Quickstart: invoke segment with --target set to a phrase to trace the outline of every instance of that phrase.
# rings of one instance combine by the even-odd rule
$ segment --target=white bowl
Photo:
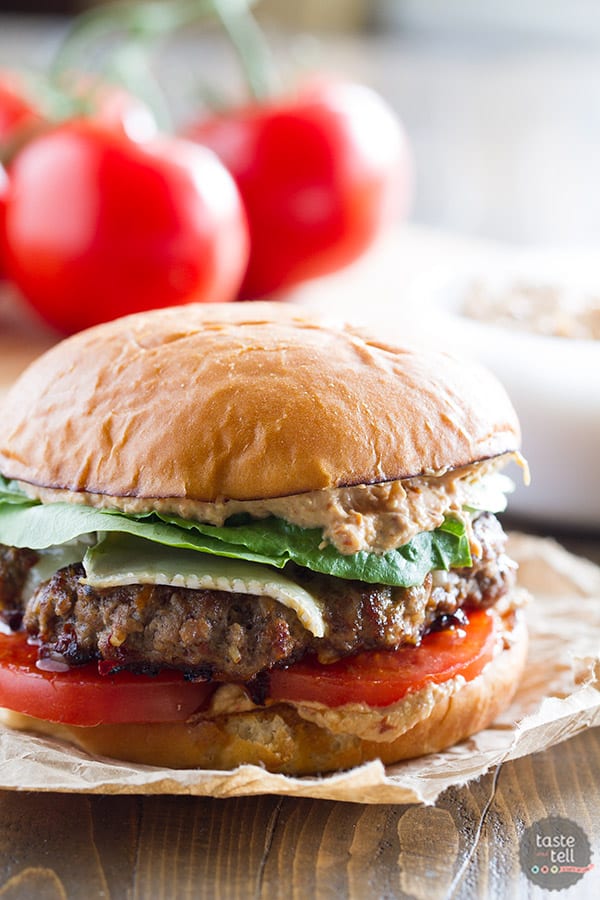
[[[529,488],[519,483],[509,505],[510,510],[533,520],[554,525],[600,530],[600,341],[546,336],[496,325],[468,317],[462,311],[467,293],[475,283],[488,285],[495,291],[528,281],[572,289],[573,283],[564,267],[540,266],[539,258],[529,264],[520,257],[519,263],[425,279],[414,285],[411,301],[426,321],[434,343],[477,359],[494,371],[507,389],[520,418],[523,434],[523,452],[530,465],[532,479]],[[587,283],[587,288],[600,295],[600,272],[595,285]]]

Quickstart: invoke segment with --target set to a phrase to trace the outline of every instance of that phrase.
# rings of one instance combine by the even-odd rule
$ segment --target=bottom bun
[[[459,677],[446,684],[426,717],[419,713],[419,695],[425,695],[427,688],[409,696],[410,712],[407,716],[397,715],[405,701],[393,705],[395,732],[387,723],[391,707],[369,709],[369,716],[381,716],[385,740],[368,740],[346,729],[333,731],[301,716],[302,707],[283,703],[242,712],[224,713],[190,723],[104,725],[86,727],[57,724],[5,710],[1,711],[2,721],[11,728],[39,733],[73,743],[92,754],[137,763],[173,768],[232,769],[241,764],[258,764],[272,772],[290,775],[311,775],[350,768],[376,758],[388,764],[442,750],[487,727],[511,702],[523,670],[527,649],[527,632],[522,616],[509,615],[503,622],[503,647],[478,676],[469,682]]]

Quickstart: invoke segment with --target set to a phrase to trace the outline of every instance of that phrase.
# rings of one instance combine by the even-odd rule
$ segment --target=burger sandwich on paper
[[[382,342],[348,326],[332,326],[291,305],[257,303],[189,306],[134,315],[72,336],[35,361],[13,386],[1,408],[0,452],[0,705],[6,725],[76,743],[93,754],[162,766],[229,769],[246,762],[294,775],[341,770],[374,758],[389,763],[443,749],[486,727],[510,702],[523,668],[527,643],[514,570],[498,518],[511,484],[502,470],[510,460],[519,460],[519,426],[506,393],[489,373],[444,354]]]

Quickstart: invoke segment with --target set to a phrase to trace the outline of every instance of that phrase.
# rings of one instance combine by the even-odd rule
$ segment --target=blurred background
[[[477,0],[319,0],[265,0],[257,7],[287,64],[345,72],[372,85],[387,97],[404,121],[415,151],[417,183],[412,222],[518,244],[594,245],[600,235],[600,191],[596,190],[600,142],[600,5],[592,0]],[[65,18],[87,6],[80,0],[0,0],[0,65],[42,64],[50,57],[65,29]],[[182,109],[188,100],[181,88],[191,67],[219,75],[224,85],[235,84],[237,70],[217,31],[195,37],[183,34],[177,50],[166,48],[159,64],[176,108]]]
[[[386,98],[406,126],[415,166],[414,198],[408,227],[395,228],[349,269],[300,285],[291,298],[370,323],[385,324],[386,334],[403,336],[419,312],[428,338],[478,357],[495,371],[510,392],[524,427],[524,450],[535,476],[531,489],[518,489],[510,508],[535,519],[563,526],[600,529],[600,479],[597,474],[597,449],[600,444],[600,352],[598,340],[568,340],[553,335],[517,334],[492,322],[469,322],[460,305],[474,277],[491,287],[498,276],[500,302],[522,316],[526,306],[553,305],[559,318],[575,301],[600,323],[600,282],[597,259],[600,240],[600,5],[597,0],[359,0],[263,0],[255,6],[287,83],[313,72],[336,73],[370,85]],[[244,96],[238,63],[219,27],[190,25],[158,45],[152,63],[177,125],[187,121],[201,99],[201,83],[215,85],[222,99],[233,101]],[[89,7],[81,0],[0,0],[0,67],[48,67],[68,30],[73,15]],[[26,317],[26,306],[7,297],[0,311],[0,391],[37,354],[58,337]],[[584,275],[587,285],[576,297],[572,289]]]

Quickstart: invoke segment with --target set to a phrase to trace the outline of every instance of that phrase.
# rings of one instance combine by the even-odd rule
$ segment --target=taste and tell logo
[[[590,843],[586,833],[579,825],[568,819],[557,817],[549,817],[533,823],[523,834],[520,846],[520,860],[522,869],[529,880],[535,884],[548,890],[559,890],[570,887],[580,880],[592,868]]]

